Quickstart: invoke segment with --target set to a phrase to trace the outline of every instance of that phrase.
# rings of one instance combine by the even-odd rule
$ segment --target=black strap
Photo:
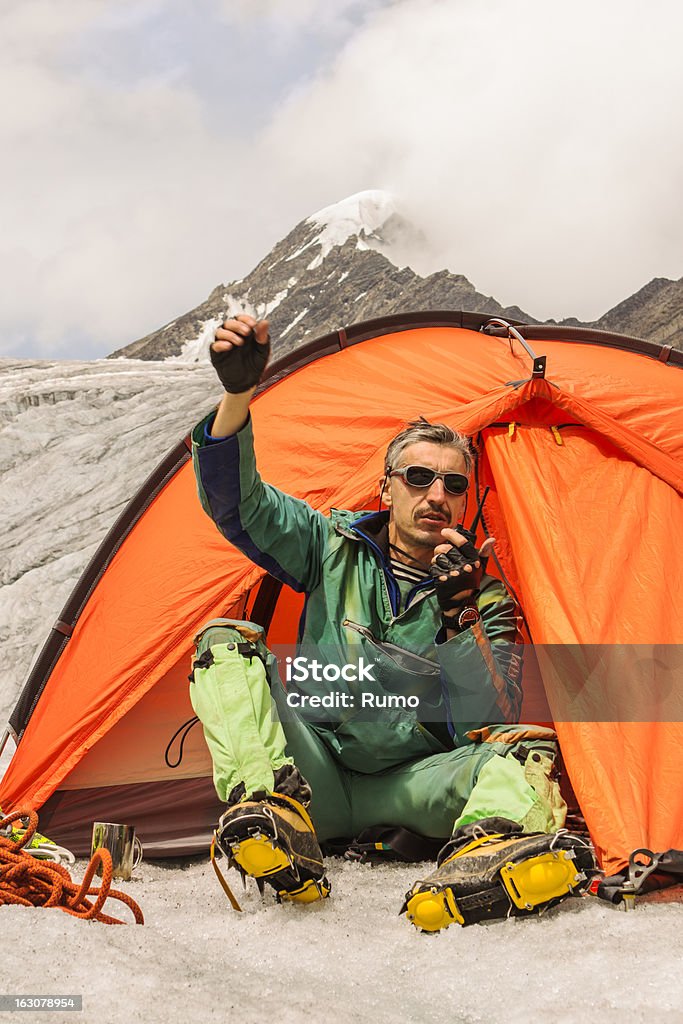
[[[683,850],[671,849],[659,855],[658,868],[667,873],[673,874],[683,878]]]
[[[193,726],[199,722],[199,718],[195,716],[184,723],[176,731],[167,746],[164,756],[165,762],[168,767],[174,769],[178,767],[182,761],[184,744],[186,738]],[[180,742],[178,758],[176,762],[171,762],[169,758],[169,752],[175,740],[182,733]]]
[[[383,858],[411,862],[430,860],[434,861],[447,838],[434,838],[426,837],[400,826],[372,826],[365,829],[355,838],[351,840],[340,838],[328,840],[323,844],[327,853],[341,855],[353,860],[366,860],[371,855],[377,855]]]
[[[214,662],[214,657],[210,647],[199,656],[200,657],[195,658],[192,664],[192,670],[187,679],[192,683],[194,682],[195,669],[208,669]]]
[[[263,626],[265,635],[267,635],[283,585],[282,582],[267,574],[261,582],[251,611],[249,616],[252,621]]]
[[[658,854],[645,849],[638,849],[631,855],[629,869],[623,873],[607,877],[600,882],[597,888],[598,897],[614,904],[622,902],[626,889],[637,895],[678,884],[683,880],[683,851],[674,849]],[[642,866],[642,871],[632,871]]]
[[[267,670],[267,664],[265,658],[254,645],[247,641],[248,642],[238,643],[237,646],[238,651],[241,656],[249,659],[250,665],[254,657],[257,657],[261,662],[265,670]]]

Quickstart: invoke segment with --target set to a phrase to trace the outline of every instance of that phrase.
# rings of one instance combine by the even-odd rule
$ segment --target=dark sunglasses
[[[409,466],[395,470],[390,470],[388,474],[390,477],[397,476],[403,477],[406,483],[412,487],[419,488],[429,488],[437,478],[442,480],[446,491],[454,495],[463,495],[467,491],[469,483],[468,479],[465,475],[453,472],[441,473],[426,467],[418,466]]]

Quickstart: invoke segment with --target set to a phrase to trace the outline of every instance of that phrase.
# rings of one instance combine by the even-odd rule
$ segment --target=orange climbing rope
[[[119,899],[129,907],[137,924],[144,924],[144,917],[138,904],[127,894],[111,889],[112,873],[111,855],[104,849],[97,850],[91,859],[80,886],[72,880],[66,868],[59,864],[38,859],[27,852],[25,848],[37,830],[38,816],[34,811],[21,810],[0,820],[0,832],[14,822],[28,819],[28,826],[23,834],[17,839],[0,836],[0,905],[14,904],[37,907],[56,907],[67,913],[85,920],[94,920],[108,924],[121,924],[125,922],[101,912],[107,898]],[[102,870],[102,884],[98,887],[90,887],[93,878],[100,865]],[[96,897],[93,903],[90,896]]]

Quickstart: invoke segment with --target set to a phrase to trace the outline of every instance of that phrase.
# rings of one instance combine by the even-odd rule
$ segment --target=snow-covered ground
[[[230,908],[206,860],[188,865],[142,864],[132,882],[119,884],[143,907],[145,926],[116,927],[78,921],[59,911],[2,908],[5,934],[2,975],[4,992],[82,994],[84,1011],[77,1020],[134,1024],[203,1024],[207,1021],[291,1024],[356,1024],[431,1024],[568,1022],[675,1022],[683,1019],[680,962],[682,913],[671,905],[644,905],[629,915],[592,900],[573,901],[540,919],[519,920],[462,929],[455,927],[435,936],[420,934],[397,915],[402,895],[420,873],[414,866],[370,867],[335,861],[330,865],[334,892],[325,903],[306,907],[278,906],[268,897],[264,906],[253,883],[239,915]],[[79,879],[83,861],[73,872]]]
[[[487,1022],[630,1022],[683,1021],[683,905],[653,899],[629,915],[590,898],[570,901],[544,917],[450,930],[437,936],[420,935],[397,914],[405,891],[428,867],[393,865],[372,868],[333,859],[329,866],[334,896],[314,907],[279,906],[250,887],[239,915],[230,908],[205,857],[179,863],[143,861],[131,882],[118,884],[142,905],[145,926],[111,927],[77,920],[59,911],[4,907],[0,994],[83,995],[83,1010],[75,1019],[95,1024],[227,1021],[249,1024],[300,1022]],[[219,397],[211,368],[117,360],[88,363],[49,363],[2,360],[0,364],[0,633],[3,655],[0,667],[0,719],[3,724],[14,706],[32,658],[93,551],[125,503],[164,454]],[[20,1020],[47,1022],[71,1018],[63,1014],[27,1011]],[[105,910],[131,921],[128,909],[113,901]],[[81,860],[72,871],[72,878],[81,879],[85,865]]]

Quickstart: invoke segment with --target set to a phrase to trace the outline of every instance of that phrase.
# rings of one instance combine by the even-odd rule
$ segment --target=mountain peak
[[[503,306],[490,295],[479,293],[465,276],[445,269],[434,272],[422,268],[432,261],[421,258],[428,253],[428,243],[390,192],[374,189],[357,193],[322,209],[298,223],[245,278],[215,287],[205,302],[158,330],[112,354],[118,356],[185,363],[206,362],[216,326],[226,318],[242,312],[270,320],[274,355],[277,359],[296,349],[303,341],[360,321],[409,310],[432,309],[473,311],[530,323],[538,322],[518,306]],[[683,330],[680,299],[683,283],[658,278],[600,320],[587,326],[633,334],[668,344],[679,345]]]
[[[507,310],[489,296],[481,295],[464,276],[444,270],[425,279],[416,269],[415,262],[427,249],[425,237],[404,214],[392,193],[376,189],[359,192],[324,208],[297,224],[245,278],[214,289],[206,301],[195,309],[112,355],[148,359],[167,359],[183,363],[207,361],[209,345],[217,325],[226,317],[242,312],[270,320],[274,354],[277,358],[296,348],[307,338],[320,336],[340,326],[407,309],[464,309],[518,317],[518,309]]]
[[[379,235],[383,226],[393,217],[399,216],[395,200],[390,193],[380,190],[364,190],[322,209],[308,218],[307,222],[320,226],[321,230],[314,239],[321,247],[323,259],[335,246],[342,246],[348,238],[355,235],[360,240],[367,240]],[[375,246],[367,245],[369,249]]]
[[[366,190],[354,194],[334,204],[325,207],[306,219],[284,240],[286,245],[294,245],[294,252],[286,256],[288,262],[305,251],[312,250],[315,254],[313,260],[307,266],[307,270],[317,269],[334,249],[345,246],[350,239],[355,239],[358,252],[373,250],[380,253],[398,268],[410,265],[426,250],[426,237],[401,212],[396,199],[391,193],[381,190]]]

